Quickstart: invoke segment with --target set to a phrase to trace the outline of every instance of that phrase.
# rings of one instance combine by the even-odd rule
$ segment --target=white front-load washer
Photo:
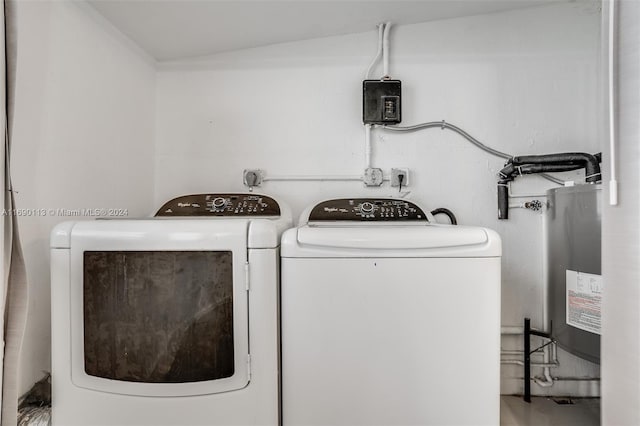
[[[54,228],[51,239],[52,317],[52,422],[54,426],[93,425],[277,425],[279,421],[279,244],[281,232],[292,225],[290,208],[265,195],[226,193],[183,196],[165,203],[154,218],[65,222]]]
[[[500,285],[501,241],[495,232],[485,228],[431,224],[419,206],[405,200],[381,199],[339,199],[322,202],[303,213],[299,226],[284,233],[282,238],[281,305],[282,312],[283,422],[285,426],[314,425],[499,425],[500,339]]]

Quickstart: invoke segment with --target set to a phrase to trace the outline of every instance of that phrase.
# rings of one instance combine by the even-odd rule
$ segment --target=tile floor
[[[600,399],[594,398],[559,398],[533,397],[531,403],[525,403],[520,396],[501,396],[501,426],[600,426]],[[574,404],[559,404],[553,400],[570,400]]]

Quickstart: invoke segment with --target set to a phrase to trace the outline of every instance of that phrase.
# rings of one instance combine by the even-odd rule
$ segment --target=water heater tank
[[[601,187],[597,183],[552,189],[547,192],[549,207],[547,211],[547,254],[550,310],[550,317],[553,322],[553,334],[559,346],[572,354],[596,363],[600,363],[601,305],[602,288],[601,269]]]

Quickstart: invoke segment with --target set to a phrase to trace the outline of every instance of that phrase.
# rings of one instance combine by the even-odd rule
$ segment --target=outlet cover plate
[[[403,188],[409,185],[409,168],[391,168],[391,187],[400,187],[399,175],[404,175],[402,183]]]

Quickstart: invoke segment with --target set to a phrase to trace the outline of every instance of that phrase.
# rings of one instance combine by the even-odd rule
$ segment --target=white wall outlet
[[[409,168],[392,168],[391,173],[391,187],[405,187],[409,185]]]

